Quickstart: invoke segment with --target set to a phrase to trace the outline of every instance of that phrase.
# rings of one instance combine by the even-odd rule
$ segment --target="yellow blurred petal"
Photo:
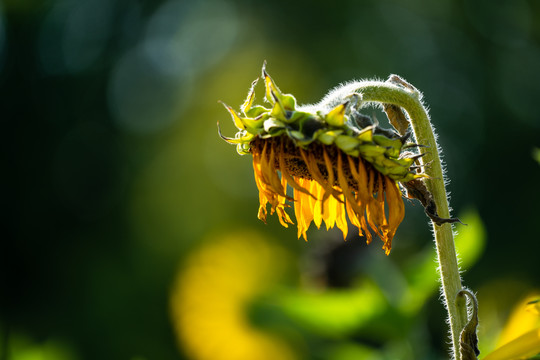
[[[497,348],[511,341],[530,330],[540,327],[540,317],[535,313],[530,311],[530,307],[528,304],[532,301],[538,299],[539,295],[540,294],[536,293],[528,296],[521,301],[514,308],[499,338]]]
[[[297,358],[290,346],[269,332],[254,326],[249,320],[248,314],[251,300],[280,283],[284,273],[276,270],[289,266],[289,256],[283,249],[276,247],[274,242],[255,232],[237,232],[229,234],[215,234],[199,243],[203,244],[189,253],[171,286],[170,301],[170,314],[173,327],[181,348],[188,358],[202,360],[271,360],[275,359],[290,360]],[[273,266],[279,262],[279,267]]]
[[[540,316],[540,299],[536,299],[534,300],[530,300],[532,301],[528,302],[526,307],[528,311],[536,315]]]
[[[482,359],[485,360],[505,360],[526,359],[539,353],[540,353],[540,329],[537,328],[526,333],[513,340],[497,349]]]

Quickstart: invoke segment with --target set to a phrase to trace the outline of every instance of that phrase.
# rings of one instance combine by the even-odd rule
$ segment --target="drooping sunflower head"
[[[265,86],[265,98],[268,107],[254,104],[256,85],[259,79],[255,80],[239,113],[224,104],[239,131],[234,138],[221,137],[228,142],[237,145],[238,154],[251,154],[260,203],[258,217],[266,222],[269,203],[270,214],[277,213],[280,223],[286,227],[293,222],[286,210],[293,205],[298,229],[298,236],[307,239],[307,231],[312,221],[319,228],[324,220],[327,229],[337,226],[346,238],[348,231],[347,217],[359,230],[360,236],[365,236],[368,243],[372,240],[372,231],[384,241],[383,249],[389,254],[393,237],[404,216],[404,207],[398,182],[406,182],[425,176],[415,170],[415,161],[418,155],[408,151],[415,144],[407,144],[408,133],[401,135],[394,131],[381,128],[378,124],[358,111],[364,106],[362,95],[354,92],[337,100],[330,95],[317,105],[298,106],[294,96],[282,93],[263,67],[262,76]]]

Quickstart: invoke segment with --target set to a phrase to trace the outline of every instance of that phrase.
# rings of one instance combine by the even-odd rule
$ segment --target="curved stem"
[[[429,150],[425,156],[420,159],[422,166],[430,162],[430,166],[425,168],[425,173],[430,177],[426,181],[426,186],[431,193],[436,204],[439,216],[449,219],[449,209],[441,162],[434,132],[426,109],[423,105],[420,92],[400,78],[392,76],[393,82],[380,82],[372,81],[353,83],[346,86],[342,91],[357,92],[361,94],[363,102],[374,102],[399,106],[407,112],[417,143],[427,146]],[[467,321],[467,311],[466,304],[463,298],[455,299],[462,287],[451,224],[438,225],[432,222],[436,245],[440,273],[445,304],[448,312],[450,328],[453,346],[453,354],[456,360],[460,360],[460,334]],[[400,82],[399,86],[394,82]]]

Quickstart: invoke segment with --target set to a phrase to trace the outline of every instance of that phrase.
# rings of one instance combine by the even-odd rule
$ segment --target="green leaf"
[[[411,258],[409,265],[405,269],[406,278],[409,284],[409,291],[403,298],[401,307],[404,312],[415,313],[421,309],[426,300],[434,294],[437,290],[439,285],[436,259],[436,255],[431,244],[424,251]],[[456,248],[460,258],[461,269],[468,269],[479,259],[485,247],[486,235],[485,228],[476,210],[473,208],[467,210],[459,217],[467,226],[463,225],[458,227],[458,234],[455,238]]]
[[[461,269],[467,269],[476,263],[485,249],[486,237],[486,232],[485,227],[476,209],[474,207],[466,210],[463,214],[459,216],[460,220],[468,226],[457,225],[457,235],[455,238],[456,249],[460,260]]]
[[[363,325],[385,312],[388,305],[382,292],[374,283],[366,281],[360,286],[352,290],[329,290],[323,293],[317,292],[302,292],[279,295],[274,300],[285,315],[295,323],[314,332],[325,336],[336,337],[352,333]]]

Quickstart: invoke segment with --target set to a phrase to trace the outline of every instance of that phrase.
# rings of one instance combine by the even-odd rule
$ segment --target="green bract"
[[[315,142],[329,146],[335,146],[348,155],[365,159],[378,171],[396,181],[406,182],[426,175],[418,173],[411,168],[418,155],[404,150],[417,145],[407,143],[408,135],[400,136],[397,132],[379,127],[377,123],[358,111],[362,106],[362,94],[353,93],[349,95],[347,100],[328,110],[324,105],[298,106],[295,97],[281,92],[263,66],[262,75],[264,79],[266,92],[265,99],[269,106],[254,105],[255,95],[255,87],[259,79],[255,80],[239,113],[235,112],[230,106],[223,104],[231,115],[235,126],[239,129],[234,138],[224,137],[220,131],[220,136],[229,143],[236,144],[238,153],[243,155],[250,153],[250,143],[257,137],[264,139],[282,136],[290,138],[296,146],[306,149]]]

